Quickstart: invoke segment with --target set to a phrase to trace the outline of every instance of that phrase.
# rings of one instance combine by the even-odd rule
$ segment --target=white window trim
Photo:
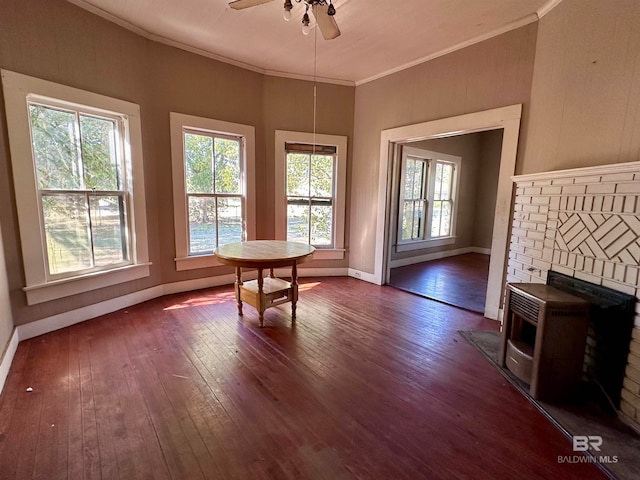
[[[24,289],[29,305],[40,303],[97,289],[149,276],[149,266],[143,162],[140,107],[136,104],[9,71],[1,70],[5,101],[16,201],[26,283]],[[27,98],[30,94],[126,115],[128,125],[125,129],[125,141],[129,146],[125,154],[133,189],[131,220],[133,243],[131,265],[113,269],[74,276],[52,281],[47,279],[44,243],[45,234],[39,206],[32,150]]]
[[[320,134],[315,133],[315,144],[336,146],[336,194],[334,224],[334,248],[330,249],[316,248],[313,258],[317,260],[332,259],[343,259],[345,255],[344,241],[345,221],[347,155],[347,136]],[[314,144],[314,134],[312,133],[276,130],[275,135],[275,240],[286,240],[287,211],[286,198],[286,143],[297,143]]]
[[[255,128],[251,126],[202,117],[170,112],[171,150],[172,164],[174,219],[176,254],[175,260],[177,271],[213,267],[222,265],[213,254],[195,255],[189,255],[188,242],[189,229],[186,196],[186,186],[184,156],[183,135],[184,128],[242,137],[244,142],[244,148],[242,190],[244,198],[245,215],[244,228],[247,240],[256,240],[255,180]]]
[[[400,237],[402,217],[398,211],[397,228],[396,226],[398,236],[396,248],[396,252],[403,252],[454,244],[456,240],[456,235],[458,195],[458,186],[460,177],[462,162],[461,157],[407,146],[403,146],[402,151],[402,160],[400,166],[400,182],[404,180],[405,161],[408,156],[415,157],[426,160],[439,160],[455,164],[452,198],[453,203],[451,236],[411,240],[402,240]],[[428,237],[430,234],[431,220],[433,200],[432,200],[435,181],[435,176],[432,171],[432,167],[431,161],[428,168],[427,179],[428,183],[427,190],[428,208],[426,214],[427,223],[425,227],[425,231]],[[398,209],[400,209],[402,201],[402,185],[398,186]]]

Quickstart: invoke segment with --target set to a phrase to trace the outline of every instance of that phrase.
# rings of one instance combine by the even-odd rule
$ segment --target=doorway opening
[[[382,213],[376,228],[375,279],[378,284],[389,284],[395,226],[391,225],[398,216],[393,214],[394,196],[394,159],[399,157],[402,145],[434,139],[442,139],[461,135],[494,130],[502,130],[502,144],[500,148],[500,161],[498,174],[496,199],[493,214],[493,226],[491,238],[490,257],[484,314],[487,318],[498,319],[503,292],[506,267],[513,186],[511,178],[514,174],[521,113],[522,108],[520,104],[381,131],[378,201],[378,211]]]
[[[487,131],[400,144],[399,153],[392,160],[393,177],[390,218],[389,285],[428,298],[483,314],[485,310],[493,226],[500,163],[503,129]]]

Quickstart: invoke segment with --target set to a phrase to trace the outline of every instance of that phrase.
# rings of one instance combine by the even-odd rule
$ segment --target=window
[[[417,158],[406,158],[404,163],[403,184],[402,188],[403,192],[402,209],[401,236],[401,240],[419,240],[424,238],[425,225],[424,216],[427,209],[427,183],[428,161]]]
[[[253,197],[254,141],[254,131],[253,127],[210,119],[180,114],[172,112],[170,116],[174,189],[174,217],[176,232],[176,269],[181,270],[220,265],[213,255],[214,249],[221,245],[255,238],[255,210]]]
[[[196,132],[185,129],[183,133],[186,183],[186,192],[189,214],[189,255],[212,253],[218,246],[243,240],[242,215],[242,196],[241,185],[242,171],[240,159],[242,155],[241,137],[228,137],[211,133]]]
[[[430,209],[431,229],[431,238],[438,238],[451,236],[453,228],[452,216],[453,212],[453,202],[452,197],[455,166],[451,163],[436,160],[434,163],[435,167],[435,174],[433,192],[433,201]]]
[[[28,102],[32,143],[38,195],[45,237],[46,265],[50,278],[80,274],[96,270],[130,263],[129,208],[123,153],[123,147],[124,118],[84,109],[79,106],[72,108],[59,106],[53,101],[31,96]]]
[[[149,275],[139,107],[134,104],[3,70],[2,74],[6,105],[20,231],[27,284],[25,290],[30,305],[143,277]]]
[[[276,131],[276,239],[295,241],[311,244],[317,248],[314,259],[344,259],[344,230],[346,175],[346,137],[316,134],[314,143],[314,135],[298,132]]]
[[[287,208],[287,240],[310,244],[318,248],[333,248],[333,213],[336,148],[329,146],[317,146],[286,143],[286,186]]]
[[[436,241],[443,243],[452,243],[455,232],[455,213],[456,183],[461,161],[459,157],[408,147],[403,147],[400,177],[398,226],[398,246],[401,251],[403,245],[412,248],[423,248],[436,245]]]

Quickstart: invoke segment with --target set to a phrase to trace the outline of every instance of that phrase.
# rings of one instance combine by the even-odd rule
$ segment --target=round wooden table
[[[313,246],[296,242],[273,240],[257,240],[228,244],[217,248],[214,253],[221,263],[235,267],[236,271],[235,292],[239,315],[243,315],[242,306],[243,301],[248,303],[258,310],[260,327],[264,325],[264,311],[268,308],[284,303],[291,302],[292,308],[292,321],[295,321],[298,294],[297,265],[309,259],[315,250]],[[287,282],[274,276],[274,268],[291,267],[291,281]],[[242,282],[242,268],[255,268],[258,272],[258,279],[246,282]],[[263,274],[264,269],[269,269],[269,276],[264,279]]]

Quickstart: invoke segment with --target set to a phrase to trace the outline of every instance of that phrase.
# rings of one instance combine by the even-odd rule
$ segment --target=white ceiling
[[[340,37],[327,41],[317,32],[317,79],[355,85],[360,84],[536,20],[561,0],[333,0],[336,11],[335,18],[342,33]],[[241,11],[230,9],[226,0],[67,0],[149,38],[264,73],[302,78],[314,78],[314,28],[308,37],[301,33],[301,19],[305,8],[294,1],[293,17],[289,23],[283,20],[283,0],[278,0]]]

